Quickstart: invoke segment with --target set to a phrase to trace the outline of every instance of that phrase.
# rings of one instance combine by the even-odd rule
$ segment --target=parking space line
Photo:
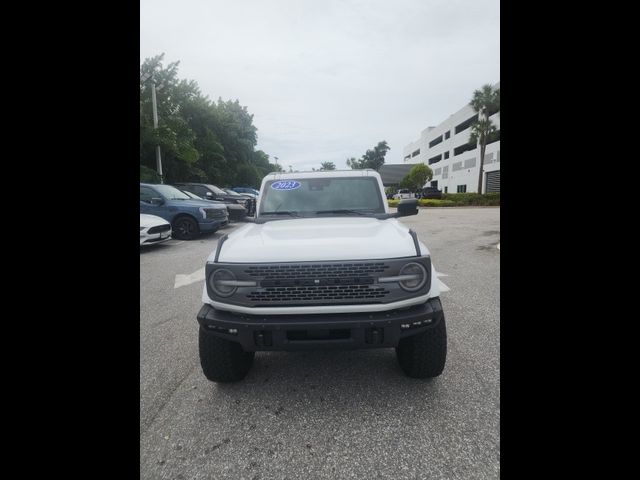
[[[187,275],[181,274],[176,274],[174,284],[174,289],[180,288],[180,287],[192,284],[197,282],[204,281],[205,277],[205,267],[204,267],[192,273]]]
[[[438,278],[440,292],[445,292],[450,291],[450,289],[445,283],[440,280],[440,277],[446,277],[449,275],[440,272],[436,272],[436,275]]]

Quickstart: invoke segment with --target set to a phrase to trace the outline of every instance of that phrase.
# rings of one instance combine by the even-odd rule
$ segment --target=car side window
[[[144,187],[142,185],[140,188],[140,201],[143,201],[147,203],[151,203],[152,198],[157,197],[158,197],[158,194],[152,189],[148,187]]]
[[[202,186],[193,186],[194,193],[199,196],[203,198],[206,198],[206,194],[208,191],[209,190]]]

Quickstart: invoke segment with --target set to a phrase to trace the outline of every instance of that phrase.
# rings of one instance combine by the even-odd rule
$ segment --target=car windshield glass
[[[301,179],[290,179],[282,181],[275,180],[266,182],[262,191],[262,198],[260,204],[260,214],[268,215],[274,212],[294,212],[300,215],[311,215],[331,213],[348,215],[353,214],[358,215],[364,213],[370,214],[385,213],[376,177],[362,177],[321,177]]]
[[[226,195],[227,193],[223,190],[213,185],[208,185],[207,187],[212,190],[215,194],[220,195]]]
[[[186,195],[193,199],[203,200],[202,197],[201,197],[197,195],[187,191],[183,191]]]
[[[175,199],[176,200],[182,200],[191,198],[183,192],[172,186],[168,185],[153,185],[153,188],[157,191],[164,197],[171,200]]]
[[[236,196],[241,196],[241,195],[234,191],[230,189],[225,189],[226,192],[231,195]]]

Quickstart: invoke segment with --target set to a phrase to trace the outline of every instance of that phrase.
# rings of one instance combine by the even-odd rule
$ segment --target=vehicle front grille
[[[222,218],[226,216],[227,212],[226,208],[222,209],[223,208],[219,209],[205,209],[206,217],[207,219]]]
[[[259,292],[253,292],[247,295],[248,299],[256,303],[269,302],[304,302],[315,303],[319,301],[347,300],[364,299],[371,300],[384,298],[389,292],[384,287],[364,285],[340,285],[338,286],[309,286],[287,287],[271,287]]]
[[[244,274],[259,281],[259,288],[246,293],[245,297],[248,302],[254,305],[274,305],[278,304],[299,305],[316,305],[338,303],[381,303],[390,292],[382,285],[375,285],[375,278],[391,267],[383,262],[332,262],[330,263],[305,263],[262,265],[252,265],[243,270]]]
[[[258,277],[269,280],[296,278],[342,277],[356,277],[369,275],[373,273],[381,273],[390,267],[381,262],[372,262],[370,263],[348,263],[326,264],[303,264],[281,265],[255,266],[250,267],[244,270],[246,274],[252,277]]]
[[[421,262],[430,273],[430,257],[406,257],[380,260],[361,260],[309,262],[259,263],[248,264],[211,262],[207,264],[206,277],[207,292],[211,298],[223,303],[251,307],[350,305],[363,304],[390,303],[425,294],[429,289],[429,280],[419,292],[405,291],[398,282],[379,282],[380,277],[393,277],[398,275],[402,267],[408,262]],[[211,286],[210,279],[213,271],[220,268],[230,270],[238,281],[247,285],[239,285],[233,294],[223,298],[219,297]]]
[[[168,224],[164,225],[162,225],[151,227],[148,231],[149,234],[153,234],[158,233],[165,232],[171,229],[171,226]]]

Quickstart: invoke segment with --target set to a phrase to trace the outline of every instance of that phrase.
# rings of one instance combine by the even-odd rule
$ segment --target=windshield
[[[203,200],[203,198],[197,195],[187,191],[183,191],[186,195],[193,199]]]
[[[208,188],[212,190],[215,194],[220,195],[226,195],[227,193],[221,189],[213,185],[207,185]]]
[[[236,196],[241,196],[241,195],[234,191],[230,189],[225,189],[226,192],[231,195]]]
[[[190,199],[190,197],[183,192],[172,186],[168,185],[164,185],[160,184],[161,185],[153,185],[153,188],[161,194],[164,198],[171,200],[177,200]]]
[[[373,177],[331,177],[317,178],[266,182],[262,192],[259,214],[264,215],[292,212],[299,215],[313,215],[335,213],[353,214],[372,213],[386,213],[379,190],[377,179]]]

